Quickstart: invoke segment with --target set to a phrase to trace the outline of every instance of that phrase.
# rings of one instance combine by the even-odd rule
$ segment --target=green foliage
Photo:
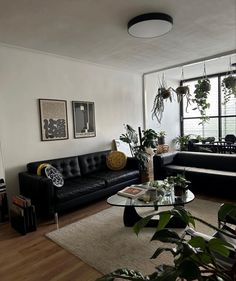
[[[192,102],[196,103],[197,107],[192,109],[194,110],[198,109],[200,111],[201,117],[201,122],[198,124],[203,124],[209,120],[209,118],[206,114],[206,110],[210,107],[210,103],[207,102],[208,96],[210,93],[211,87],[210,80],[206,78],[205,78],[201,80],[198,80],[198,82],[195,86],[195,90],[194,93],[195,95],[193,99],[192,98]]]
[[[144,136],[140,136],[140,141],[137,133],[131,126],[127,124],[128,125],[124,125],[126,132],[120,136],[120,140],[121,140],[129,144],[132,156],[138,159],[139,161],[140,167],[143,171],[146,167],[146,164],[148,160],[148,155],[146,152],[146,148],[151,147],[151,148],[155,148],[156,147],[157,139],[157,134],[154,130],[150,129],[144,130],[142,131],[143,135]]]
[[[169,184],[177,185],[182,187],[183,189],[187,189],[188,185],[192,183],[186,179],[184,175],[178,174],[175,176],[171,176],[167,177],[167,180]]]
[[[180,150],[182,151],[187,150],[189,140],[191,139],[191,134],[186,135],[180,136],[179,136],[174,139],[174,141],[175,143],[180,145]]]
[[[156,269],[151,275],[144,275],[141,273],[133,270],[125,269],[119,269],[100,278],[96,281],[112,281],[116,278],[121,278],[122,280],[145,281],[167,281],[186,280],[219,281],[219,280],[230,281],[234,280],[234,268],[229,269],[219,266],[216,261],[214,253],[219,253],[220,255],[227,256],[229,255],[229,244],[223,240],[217,238],[213,238],[207,242],[201,237],[194,237],[186,240],[185,235],[179,235],[173,230],[167,229],[165,228],[171,217],[181,218],[188,226],[192,225],[195,226],[195,221],[199,221],[214,229],[216,229],[228,236],[230,235],[199,218],[193,216],[182,207],[177,207],[174,209],[169,211],[157,212],[149,216],[136,223],[133,230],[138,234],[143,229],[148,221],[155,215],[160,215],[160,221],[151,239],[157,241],[170,244],[173,246],[171,247],[159,247],[153,254],[151,258],[154,259],[158,258],[163,252],[169,252],[173,258],[173,265],[168,265],[164,264],[156,267]],[[231,213],[231,216],[235,215],[236,206],[228,204],[225,204],[220,208],[219,213],[222,219],[224,218]],[[236,235],[232,236],[236,239]]]
[[[234,76],[231,74],[230,74],[222,80],[222,90],[224,94],[224,100],[223,105],[225,105],[229,101],[232,96],[236,98],[236,76]]]

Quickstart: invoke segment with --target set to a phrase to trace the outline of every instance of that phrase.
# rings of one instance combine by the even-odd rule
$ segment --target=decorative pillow
[[[59,188],[63,186],[64,184],[64,180],[62,174],[54,167],[50,165],[48,165],[45,169],[45,171],[46,177],[50,178],[52,181],[53,185]]]
[[[119,170],[123,169],[126,165],[127,161],[127,157],[126,156],[123,152],[119,151],[112,151],[107,155],[106,162],[108,168],[112,170]]]
[[[45,169],[48,165],[49,166],[51,165],[47,163],[43,163],[39,165],[37,169],[37,174],[38,176],[45,175]]]

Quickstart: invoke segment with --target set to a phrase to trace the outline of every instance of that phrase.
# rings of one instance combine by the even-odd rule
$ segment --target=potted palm
[[[189,135],[184,135],[180,136],[182,135],[179,136],[174,139],[174,143],[178,144],[181,151],[189,150],[188,149],[188,143],[191,138],[191,134],[187,134]]]

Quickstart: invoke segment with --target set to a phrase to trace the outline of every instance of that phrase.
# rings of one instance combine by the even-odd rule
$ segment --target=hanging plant
[[[229,101],[232,96],[236,98],[236,76],[233,75],[233,71],[231,65],[231,59],[230,57],[229,64],[229,72],[228,76],[223,79],[222,82],[222,89],[224,96],[224,100],[223,105],[225,105]]]
[[[210,107],[210,103],[207,102],[208,97],[210,93],[211,87],[210,81],[207,77],[206,75],[206,71],[205,64],[204,65],[204,69],[203,78],[198,80],[198,82],[195,86],[195,90],[194,93],[195,95],[193,99],[192,98],[192,102],[196,103],[197,107],[193,108],[193,110],[194,110],[198,109],[201,115],[201,122],[198,124],[203,124],[209,120],[209,118],[206,114],[206,110]]]
[[[186,113],[188,107],[191,103],[191,96],[189,86],[184,86],[182,85],[178,87],[174,90],[176,93],[177,97],[177,101],[180,103],[185,96],[187,102],[186,107]],[[185,80],[184,79],[184,71],[182,66],[181,81]]]
[[[152,111],[152,119],[155,117],[160,124],[163,115],[164,109],[164,101],[169,99],[172,103],[172,92],[171,94],[172,89],[171,87],[167,88],[167,86],[164,75],[163,73],[162,80],[163,81],[159,81],[158,93],[157,94],[155,97],[153,106]]]

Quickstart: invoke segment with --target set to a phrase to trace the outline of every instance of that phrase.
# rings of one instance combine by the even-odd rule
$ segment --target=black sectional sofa
[[[91,202],[95,200],[115,194],[117,191],[129,185],[140,183],[140,175],[138,163],[135,158],[127,158],[127,163],[124,169],[118,171],[108,170],[106,163],[106,158],[110,150],[64,158],[39,161],[27,164],[27,171],[19,173],[20,193],[25,196],[31,198],[32,202],[36,208],[36,213],[38,217],[52,217],[56,213]],[[48,163],[50,164],[60,171],[64,179],[64,185],[62,188],[58,188],[53,185],[51,180],[44,176],[37,176],[37,169],[41,163]]]
[[[190,189],[196,192],[204,193],[210,195],[214,195],[232,198],[232,200],[236,200],[236,154],[228,155],[224,154],[193,152],[178,152],[168,153],[154,156],[154,179],[163,179],[167,176],[179,173],[185,173],[186,178],[192,182]]]

